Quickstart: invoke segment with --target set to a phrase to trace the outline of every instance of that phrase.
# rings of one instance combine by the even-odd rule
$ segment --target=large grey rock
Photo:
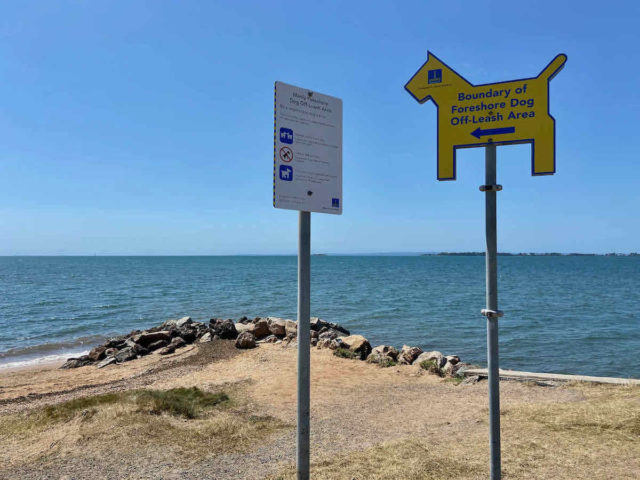
[[[172,319],[168,320],[162,324],[162,327],[168,329],[172,327],[179,328],[183,327],[192,323],[193,323],[191,317],[186,316],[188,317],[183,317],[179,319]]]
[[[191,317],[186,316],[181,318],[176,321],[175,326],[178,328],[180,328],[186,325],[193,323]]]
[[[423,353],[417,358],[415,363],[419,364],[425,361],[433,361],[437,368],[442,368],[447,362],[447,360],[440,351],[432,351]]]
[[[367,358],[367,362],[371,363],[375,363],[384,366],[389,366],[393,365],[397,362],[397,358],[399,353],[395,347],[391,346],[383,345],[375,347]]]
[[[134,359],[137,358],[137,353],[135,352],[133,347],[125,347],[125,348],[119,351],[114,357],[117,363],[121,363],[129,361]]]
[[[278,337],[282,337],[286,336],[286,320],[281,318],[269,317],[268,321],[268,325],[270,333]]]
[[[107,357],[97,364],[97,368],[103,368],[109,365],[117,363],[115,357],[111,356],[112,357]]]
[[[248,332],[244,332],[238,336],[234,345],[238,348],[244,349],[255,348],[256,346],[256,341],[255,337],[252,333]]]
[[[326,348],[330,348],[332,340],[334,339],[326,338],[319,338],[317,342],[317,348],[320,349]]]
[[[256,339],[259,339],[268,336],[270,333],[269,324],[267,319],[262,318],[252,323],[248,332],[253,334]]]
[[[91,360],[95,362],[100,360],[104,358],[105,357],[106,347],[104,346],[96,346],[98,347],[94,347],[89,353],[88,356]]]
[[[338,333],[334,330],[330,329],[328,329],[323,332],[319,334],[318,338],[321,340],[326,340],[324,339],[332,340],[338,337]]]
[[[65,369],[76,368],[92,364],[93,362],[88,355],[84,355],[76,358],[70,358],[59,368]]]
[[[343,344],[347,345],[348,349],[353,352],[358,353],[361,359],[366,359],[371,352],[371,346],[367,339],[361,335],[352,335],[345,337],[340,337]]]
[[[458,364],[455,364],[449,361],[447,361],[443,367],[441,369],[441,373],[446,376],[452,376],[456,375],[457,371],[460,367]]]
[[[251,324],[249,323],[236,323],[235,325],[236,331],[240,334],[246,331],[249,331],[250,327],[251,329]]]
[[[105,342],[104,346],[108,348],[114,348],[118,349],[123,347],[127,338],[126,336],[119,336],[117,337],[113,337],[109,339]]]
[[[320,332],[318,333],[323,333],[326,329],[330,329],[335,331],[342,335],[349,336],[350,334],[349,330],[336,323],[330,322],[323,320],[318,317],[311,317],[310,322],[311,329]]]
[[[138,344],[135,344],[135,346],[131,348],[137,356],[141,357],[146,355],[150,353],[150,350]]]
[[[398,364],[411,365],[422,352],[422,350],[418,347],[412,347],[405,345],[403,345],[402,349],[398,356]]]
[[[457,365],[460,361],[460,357],[456,355],[449,355],[445,357],[447,361],[453,364],[453,365]]]
[[[231,319],[210,319],[210,328],[212,332],[212,336],[218,335],[217,336],[222,339],[234,339],[238,336],[238,332],[234,323]]]
[[[397,360],[399,353],[395,347],[387,345],[380,345],[373,348],[372,353],[378,354],[384,356],[389,357],[393,360]]]
[[[211,342],[213,338],[211,332],[207,332],[201,336],[198,340],[198,343],[204,343]]]
[[[178,337],[183,339],[186,344],[191,344],[196,340],[197,336],[197,331],[189,326],[184,326],[178,329],[177,328]]]
[[[322,329],[324,327],[329,327],[329,323],[323,320],[318,317],[311,317],[310,320],[310,326],[311,330],[315,330],[318,331]]]
[[[133,337],[132,338],[133,341],[138,344],[148,348],[152,344],[160,340],[166,340],[167,342],[171,341],[171,336],[169,331],[162,331],[150,332],[144,332]]]
[[[285,324],[286,336],[295,335],[297,336],[297,324],[295,321],[289,320],[285,320]]]

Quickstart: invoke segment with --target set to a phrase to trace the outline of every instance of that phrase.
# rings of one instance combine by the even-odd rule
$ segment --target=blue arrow
[[[470,134],[474,136],[480,140],[481,136],[502,134],[515,133],[515,127],[508,127],[489,129],[482,129],[479,127]]]

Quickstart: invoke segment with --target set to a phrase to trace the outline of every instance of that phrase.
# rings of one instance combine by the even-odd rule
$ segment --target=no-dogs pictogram
[[[280,149],[279,154],[281,160],[288,163],[292,161],[293,159],[293,154],[292,150],[288,147],[285,146]]]

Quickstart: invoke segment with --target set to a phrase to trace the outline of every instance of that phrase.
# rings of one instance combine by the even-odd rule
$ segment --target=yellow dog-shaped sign
[[[420,104],[432,99],[438,109],[438,155],[438,180],[456,180],[456,149],[483,146],[491,143],[501,145],[507,144],[532,143],[532,175],[547,175],[555,173],[555,121],[549,112],[549,82],[563,67],[567,59],[567,55],[559,54],[535,77],[496,83],[473,85],[429,51],[427,60],[404,87]]]

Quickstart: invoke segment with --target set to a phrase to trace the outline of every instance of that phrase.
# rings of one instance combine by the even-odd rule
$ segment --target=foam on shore
[[[11,361],[0,363],[0,370],[16,369],[41,366],[52,364],[56,364],[64,361],[71,357],[76,357],[88,354],[89,350],[74,350],[72,351],[68,351],[36,357],[31,356],[19,357],[12,357]]]

